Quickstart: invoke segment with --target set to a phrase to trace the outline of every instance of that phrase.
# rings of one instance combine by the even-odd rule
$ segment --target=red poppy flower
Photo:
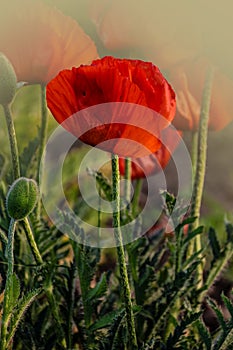
[[[137,157],[156,151],[161,146],[158,137],[162,129],[166,127],[173,118],[175,113],[175,96],[174,92],[157,67],[152,64],[137,60],[130,60],[105,57],[95,61],[90,65],[63,71],[47,85],[47,103],[55,119],[82,141],[93,146],[99,145],[100,148],[124,156]],[[109,141],[104,145],[104,141]],[[128,140],[132,141],[130,145]]]
[[[13,65],[15,69],[18,81],[24,81],[30,83],[43,83],[45,84],[58,74],[59,71],[65,68],[70,68],[75,65],[78,66],[85,63],[89,63],[98,56],[95,46],[92,40],[86,35],[77,22],[54,8],[48,6],[42,2],[35,0],[10,0],[1,0],[0,9],[0,51],[6,55]]]
[[[185,130],[196,130],[200,116],[200,109],[203,89],[207,70],[210,65],[217,66],[215,72],[212,95],[209,124],[209,128],[213,130],[220,130],[233,120],[233,106],[231,99],[233,92],[233,71],[232,66],[233,52],[229,44],[231,39],[232,27],[229,8],[229,1],[224,5],[216,0],[188,2],[184,0],[178,0],[174,2],[147,0],[147,7],[144,3],[131,0],[112,2],[105,0],[100,0],[101,6],[93,5],[90,11],[98,33],[104,44],[109,50],[115,50],[131,48],[143,57],[159,65],[161,69],[165,69],[170,82],[177,94],[177,112],[174,122],[175,127]],[[143,27],[138,23],[147,23]]]
[[[159,172],[167,166],[173,153],[179,144],[180,138],[182,134],[170,127],[162,131],[162,143],[160,149],[153,154],[136,159],[131,159],[131,178],[132,180],[146,177]],[[119,160],[119,167],[121,175],[125,175],[125,161],[122,157]]]

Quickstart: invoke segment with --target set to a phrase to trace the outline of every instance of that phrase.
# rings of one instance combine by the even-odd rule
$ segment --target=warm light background
[[[214,64],[225,77],[233,80],[233,2],[229,0],[190,0],[147,0],[143,1],[129,0],[44,0],[44,2],[55,6],[75,19],[91,37],[95,42],[100,56],[111,55],[148,60],[159,66],[169,81],[169,68],[178,65],[182,65],[187,60],[204,56]],[[225,208],[229,214],[233,207],[233,163],[232,148],[233,124],[231,123],[222,130],[215,132],[210,132],[209,139],[208,157],[205,194],[204,199],[204,214],[211,214],[213,219],[223,217]],[[32,107],[27,108],[22,112],[28,113],[38,122],[39,112],[36,112],[39,100],[31,93],[34,103]],[[28,137],[28,130],[23,127],[20,120],[16,118],[16,124],[19,134],[19,139]],[[190,132],[186,132],[184,137],[190,145]],[[14,108],[24,108],[18,105],[19,95]],[[228,113],[233,121],[233,109]],[[3,131],[4,125],[1,117],[0,127]],[[32,134],[36,132],[36,126],[32,125]],[[21,93],[27,100],[26,91]],[[108,12],[112,6],[114,11]]]

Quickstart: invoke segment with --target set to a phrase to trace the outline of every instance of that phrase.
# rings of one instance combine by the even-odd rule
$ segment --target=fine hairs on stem
[[[203,94],[201,107],[200,120],[199,124],[197,140],[196,157],[195,156],[196,161],[195,170],[194,185],[192,201],[191,210],[191,216],[197,218],[191,227],[192,230],[196,229],[199,225],[200,211],[203,192],[206,166],[207,150],[208,127],[210,104],[211,100],[212,84],[214,72],[214,68],[210,67],[207,74]],[[201,238],[199,234],[195,238],[195,251],[199,251],[201,248]],[[200,288],[202,284],[203,264],[200,264],[198,268],[198,281],[200,281]]]
[[[16,221],[13,219],[11,219],[8,231],[8,242],[7,246],[8,262],[8,267],[6,281],[4,297],[3,308],[2,318],[1,331],[0,350],[5,350],[6,348],[6,341],[7,333],[8,321],[11,313],[10,306],[11,301],[10,297],[12,281],[13,277],[14,261],[14,236],[16,225]]]
[[[11,154],[12,162],[13,176],[14,180],[15,180],[20,177],[20,169],[19,158],[17,142],[15,130],[12,116],[10,106],[8,105],[4,105],[3,107],[6,121],[7,125],[8,134],[10,145]]]
[[[38,154],[37,175],[37,183],[41,183],[42,185],[44,170],[43,154],[45,146],[47,133],[48,123],[47,113],[46,94],[46,87],[43,85],[41,85],[41,124],[39,136],[40,137],[40,141]],[[36,211],[37,209],[37,218],[41,217],[40,216],[41,208],[41,202],[39,199],[37,206]]]
[[[112,157],[112,190],[113,212],[113,223],[114,233],[117,250],[120,271],[121,279],[121,285],[123,292],[126,314],[127,324],[130,342],[130,350],[134,350],[138,349],[137,345],[137,341],[135,327],[134,317],[132,307],[130,288],[127,270],[125,256],[124,248],[122,238],[120,224],[120,199],[119,176],[119,161],[118,156],[113,154]]]

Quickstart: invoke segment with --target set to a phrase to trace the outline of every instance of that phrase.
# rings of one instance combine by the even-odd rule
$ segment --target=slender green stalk
[[[209,114],[211,98],[211,94],[213,75],[213,70],[214,69],[210,68],[207,75],[203,93],[200,118],[198,133],[196,162],[195,171],[194,186],[192,199],[191,210],[191,216],[196,217],[194,224],[190,226],[192,230],[199,226],[200,211],[203,192],[205,173],[206,168],[207,148],[208,126]],[[195,251],[201,250],[201,238],[199,234],[195,238]],[[198,280],[201,281],[199,286],[203,285],[202,284],[203,264],[200,264],[198,271]]]
[[[197,162],[198,144],[198,133],[197,131],[193,131],[192,134],[192,147],[191,151],[192,163],[192,170],[193,178],[195,178],[196,168]],[[192,239],[189,244],[187,254],[187,259],[192,256],[195,250],[195,239]]]
[[[120,226],[120,198],[119,175],[119,161],[117,155],[112,155],[112,190],[113,212],[113,224],[115,240],[117,248],[118,259],[119,263],[121,279],[121,284],[123,292],[126,314],[127,324],[130,342],[130,350],[138,349],[137,342],[135,327],[132,305],[130,289],[127,270],[126,265],[125,255],[122,238]]]
[[[14,244],[14,236],[16,224],[16,221],[13,219],[11,219],[8,231],[8,242],[7,246],[8,260],[8,269],[7,273],[5,291],[4,295],[3,312],[1,328],[0,350],[6,350],[6,344],[7,330],[9,319],[11,315],[10,305],[11,303],[11,299],[10,295],[11,293],[11,288],[13,276],[14,258],[14,250],[13,252]]]
[[[71,273],[69,285],[69,303],[68,308],[67,335],[67,345],[68,349],[71,349],[72,347],[72,324],[73,316],[75,301],[75,297],[76,277],[76,264],[74,260],[74,264],[71,267]]]
[[[43,260],[40,253],[34,238],[30,224],[28,218],[25,218],[23,222],[25,230],[25,231],[27,238],[29,244],[33,255],[37,264],[39,265],[43,264]]]
[[[198,143],[197,148],[196,167],[193,194],[192,200],[191,211],[191,215],[197,217],[197,220],[195,221],[194,228],[198,227],[199,223],[200,211],[202,197],[204,184],[205,172],[206,168],[207,148],[208,125],[210,105],[211,99],[211,92],[213,76],[213,69],[210,69],[207,74],[206,81],[203,94],[201,110],[199,126],[198,133]]]
[[[134,191],[134,195],[132,201],[132,212],[134,216],[138,213],[137,212],[139,201],[141,191],[143,180],[141,179],[137,179],[136,182],[135,190]]]
[[[131,162],[130,158],[125,158],[125,182],[124,191],[125,199],[127,204],[128,210],[130,206],[129,207],[131,195]]]
[[[192,134],[192,148],[191,153],[193,170],[193,176],[194,178],[196,171],[197,159],[197,155],[198,139],[198,133],[197,131],[193,131]]]
[[[43,180],[44,169],[43,154],[46,142],[48,123],[47,113],[46,94],[46,87],[43,85],[41,85],[41,121],[40,136],[40,140],[38,156],[37,175],[37,183],[39,183],[39,179],[41,184]],[[38,201],[37,210],[37,215],[38,219],[40,217],[41,205],[41,201]]]
[[[19,158],[17,142],[16,134],[13,121],[11,110],[9,105],[5,105],[3,106],[6,122],[8,131],[8,135],[10,144],[11,154],[12,162],[13,176],[14,180],[15,180],[20,177],[20,169]]]
[[[101,188],[99,188],[99,192],[98,205],[97,223],[98,227],[97,246],[97,261],[101,260],[100,259],[101,253],[100,244],[101,246],[101,228],[102,218],[101,203],[102,199],[101,194]]]

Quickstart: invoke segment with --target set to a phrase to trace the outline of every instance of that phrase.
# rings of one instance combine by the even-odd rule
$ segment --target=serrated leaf
[[[107,178],[100,172],[93,170],[89,168],[87,170],[89,175],[95,177],[96,181],[100,187],[103,192],[105,196],[108,201],[112,201],[112,188]]]
[[[231,329],[229,333],[228,333],[226,337],[219,348],[219,350],[229,350],[233,348],[233,329]]]
[[[202,312],[192,313],[189,317],[187,317],[181,320],[180,324],[177,325],[175,329],[173,334],[170,335],[167,341],[166,346],[167,344],[167,349],[171,349],[175,347],[173,346],[178,343],[181,338],[184,334],[185,330],[187,330],[187,327],[194,322],[199,318]]]
[[[231,316],[231,317],[233,321],[233,305],[232,301],[223,294],[221,296],[225,305],[229,312]]]
[[[0,227],[0,239],[6,246],[8,242],[8,239],[6,235],[2,229]]]
[[[122,343],[122,338],[120,341],[118,335],[124,319],[125,315],[125,309],[121,309],[119,310],[118,310],[111,324],[111,327],[106,337],[106,344],[107,344],[109,349],[114,349],[115,344],[116,346],[117,341]],[[115,348],[116,350],[116,347]],[[118,348],[119,350],[119,347]]]
[[[187,236],[184,240],[184,245],[186,244],[192,239],[198,235],[204,232],[203,231],[204,226],[200,226],[198,227],[187,235]]]
[[[8,289],[9,287],[9,297],[8,312],[11,313],[11,312],[15,306],[17,304],[20,293],[20,283],[18,278],[15,273],[14,275],[13,273],[12,278],[9,282]]]
[[[9,344],[11,341],[24,314],[31,304],[35,299],[40,292],[42,290],[38,289],[37,289],[30,292],[22,298],[20,299],[16,308],[14,311],[14,314],[12,318],[11,323],[10,331],[7,338],[7,344],[6,349],[9,345]]]
[[[209,239],[212,251],[215,259],[218,259],[221,253],[220,245],[219,244],[215,230],[211,227],[210,228],[208,234]]]
[[[209,298],[207,300],[208,303],[211,307],[215,313],[219,322],[219,323],[221,326],[222,330],[224,334],[227,334],[227,324],[222,313],[216,304]]]
[[[28,169],[30,169],[32,160],[36,153],[37,149],[39,145],[39,139],[40,138],[36,137],[34,139],[30,141],[28,145],[24,149],[20,157],[21,174],[24,176],[26,176],[28,172]]]
[[[6,157],[2,154],[0,154],[0,180],[3,178],[5,171],[7,163]]]
[[[171,213],[172,213],[176,203],[176,199],[175,196],[166,191],[162,191],[164,192],[161,192],[161,195],[164,200],[165,203],[164,203],[166,207],[166,209],[169,215],[171,215]]]
[[[233,242],[233,226],[230,222],[226,221],[225,223],[225,227],[227,235],[227,241],[229,242]]]
[[[198,320],[195,323],[195,324],[202,339],[205,344],[206,348],[206,350],[211,350],[211,346],[212,342],[211,337],[206,327],[203,323],[202,321]]]
[[[88,328],[92,332],[97,330],[100,329],[110,326],[115,318],[117,317],[120,312],[122,312],[122,310],[119,310],[111,312],[108,314],[103,316]]]
[[[87,296],[87,301],[91,301],[90,302],[99,298],[103,297],[107,290],[107,284],[106,273],[102,274],[100,279],[94,288],[90,289],[90,290]]]

